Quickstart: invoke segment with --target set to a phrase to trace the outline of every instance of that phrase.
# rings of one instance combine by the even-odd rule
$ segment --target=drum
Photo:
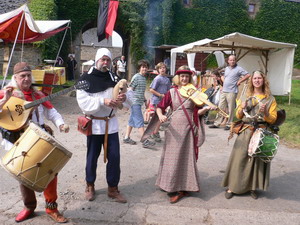
[[[259,157],[263,162],[267,163],[271,161],[274,157],[276,155],[279,142],[279,136],[265,129],[259,128],[254,132],[252,137],[251,137],[248,149],[248,155],[252,157]]]
[[[41,193],[65,165],[73,154],[67,150],[67,149],[50,135],[34,123],[30,123],[30,125],[22,135],[15,143],[13,147],[5,154],[1,162],[2,166],[15,178],[30,189]]]

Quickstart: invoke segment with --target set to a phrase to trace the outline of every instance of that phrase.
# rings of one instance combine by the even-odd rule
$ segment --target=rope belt
[[[104,149],[104,163],[106,163],[107,159],[107,150],[108,134],[108,124],[109,120],[115,116],[115,113],[114,115],[105,117],[99,117],[91,116],[91,119],[102,120],[106,121],[105,122],[105,134],[103,147]]]

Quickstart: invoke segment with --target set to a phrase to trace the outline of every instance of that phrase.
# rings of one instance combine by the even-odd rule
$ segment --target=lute
[[[4,105],[0,114],[0,127],[1,127],[7,130],[14,131],[20,130],[27,122],[34,108],[32,108],[44,102],[52,99],[58,96],[62,95],[71,91],[75,89],[85,90],[89,88],[89,86],[88,82],[84,81],[80,81],[76,84],[68,88],[58,92],[42,98],[31,102],[12,96]]]

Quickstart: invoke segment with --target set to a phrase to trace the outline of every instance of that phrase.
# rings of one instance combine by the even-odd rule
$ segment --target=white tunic
[[[42,105],[42,104],[40,105],[39,105],[37,109],[34,110],[32,114],[32,118],[31,120],[36,123],[38,123],[41,125],[45,124],[44,119],[44,115],[46,119],[50,121],[57,127],[65,123],[64,122],[62,116],[58,113],[56,109],[54,108],[49,109]],[[14,144],[5,139],[3,139],[1,144],[4,148],[6,150],[10,150],[13,145]],[[37,119],[36,115],[36,111],[38,108],[39,117],[39,122]]]
[[[105,98],[109,99],[113,99],[113,88],[109,88],[104,91],[96,93],[89,93],[83,90],[77,90],[77,94],[76,95],[78,104],[84,114],[89,115],[91,115],[97,117],[106,117],[110,115],[114,115],[117,111],[117,109],[113,109],[104,105],[104,100]],[[105,128],[106,122],[103,120],[98,120],[96,119],[92,121],[92,134],[97,135],[101,135],[105,134]],[[112,134],[118,132],[118,121],[116,116],[115,116],[109,120],[108,133],[108,134]],[[125,103],[129,105],[130,105],[130,98],[128,94],[126,94],[127,96]]]

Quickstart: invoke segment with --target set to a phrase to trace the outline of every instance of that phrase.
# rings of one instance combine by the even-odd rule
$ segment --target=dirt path
[[[86,138],[76,131],[76,120],[80,112],[74,97],[62,96],[53,100],[54,104],[70,126],[71,130],[69,134],[59,134],[56,130],[56,138],[74,154],[71,159],[59,174],[59,197],[58,202],[60,210],[70,219],[69,224],[86,224],[90,225],[107,224],[204,224],[208,225],[255,224],[283,224],[294,225],[299,224],[300,218],[300,197],[299,193],[300,185],[300,178],[299,165],[300,151],[280,145],[278,153],[272,164],[270,186],[268,192],[258,191],[259,199],[254,200],[248,195],[236,196],[229,200],[224,198],[224,188],[220,187],[224,172],[234,141],[227,142],[228,132],[221,129],[206,129],[206,141],[200,151],[198,163],[198,169],[200,173],[201,191],[192,195],[173,205],[169,203],[167,195],[155,187],[155,182],[163,143],[158,143],[154,149],[143,149],[140,142],[134,146],[121,143],[121,167],[122,171],[120,185],[120,189],[128,200],[128,204],[119,204],[114,202],[106,196],[105,166],[102,154],[99,159],[96,187],[97,199],[91,203],[84,200],[85,178],[84,172],[86,151]],[[5,171],[0,169],[1,182],[0,191],[0,224],[15,224],[14,217],[23,208],[18,186],[18,182]],[[44,211],[44,201],[41,193],[37,193],[38,201],[37,216],[23,223],[27,224],[55,224],[46,215]],[[129,111],[119,111],[120,141],[124,137]],[[138,140],[138,132],[134,128],[132,136],[133,140]],[[1,149],[0,155],[1,157],[6,153]]]

